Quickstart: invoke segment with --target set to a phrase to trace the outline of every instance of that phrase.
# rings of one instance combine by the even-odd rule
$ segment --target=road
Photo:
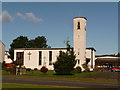
[[[59,86],[71,87],[82,88],[118,88],[118,84],[106,83],[95,82],[85,81],[74,81],[60,80],[46,79],[38,79],[28,78],[24,78],[10,77],[3,77],[2,79],[2,83],[10,83],[25,84],[29,84],[40,85],[44,85]]]

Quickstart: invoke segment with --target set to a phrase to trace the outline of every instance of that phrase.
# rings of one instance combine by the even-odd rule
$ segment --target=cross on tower
[[[30,61],[30,57],[31,53],[29,51],[28,56],[29,54],[29,59]]]

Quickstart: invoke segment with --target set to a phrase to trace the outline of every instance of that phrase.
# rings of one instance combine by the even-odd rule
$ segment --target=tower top
[[[79,18],[83,18],[87,20],[87,18],[85,17],[74,17],[73,19]]]

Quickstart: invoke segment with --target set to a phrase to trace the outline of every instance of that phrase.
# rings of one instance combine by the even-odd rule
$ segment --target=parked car
[[[111,71],[114,72],[120,72],[120,67],[112,67]]]

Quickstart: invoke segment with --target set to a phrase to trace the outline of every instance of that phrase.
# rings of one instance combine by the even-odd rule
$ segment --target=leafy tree
[[[39,36],[34,39],[28,41],[27,47],[30,48],[49,48],[51,47],[47,45],[47,41],[45,37],[43,36]]]
[[[115,56],[120,57],[120,53],[119,53]]]
[[[68,40],[66,44],[67,46],[67,52],[61,52],[57,58],[57,61],[52,65],[54,65],[54,69],[57,75],[58,74],[63,75],[61,74],[66,75],[71,74],[71,70],[72,72],[76,63],[76,59],[75,61],[76,56],[74,54],[73,50],[70,46]]]
[[[31,40],[29,40],[27,44],[27,48],[35,48],[35,40],[33,39]]]
[[[35,37],[35,44],[36,48],[47,48],[48,45],[46,44],[47,42],[46,38],[43,36],[40,37],[39,35],[36,39]]]
[[[13,40],[12,44],[10,44],[9,55],[10,53],[10,57],[13,61],[14,57],[14,49],[17,48],[49,48],[51,47],[47,45],[47,41],[45,37],[43,36],[39,36],[34,39],[30,40],[25,36],[21,36],[17,37],[17,38]]]
[[[10,53],[10,57],[13,61],[14,57],[14,49],[17,48],[26,48],[27,47],[28,39],[26,36],[21,36],[17,37],[17,38],[13,40],[12,44],[10,44],[9,55]]]

